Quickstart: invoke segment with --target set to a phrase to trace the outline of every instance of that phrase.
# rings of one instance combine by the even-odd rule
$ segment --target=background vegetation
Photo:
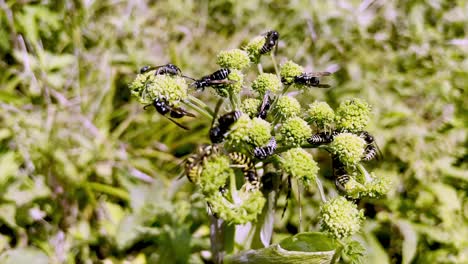
[[[468,263],[468,198],[467,148],[468,24],[468,3],[462,0],[366,1],[234,1],[226,0],[204,1],[16,1],[0,0],[0,263],[200,263],[209,258],[208,220],[204,202],[187,181],[178,179],[183,158],[195,148],[202,138],[206,141],[210,120],[199,118],[186,123],[193,129],[185,132],[153,111],[145,111],[129,94],[127,86],[142,65],[176,64],[188,75],[198,77],[216,70],[215,55],[220,50],[242,46],[250,38],[274,28],[281,33],[278,58],[291,58],[309,70],[337,70],[329,82],[334,88],[327,90],[312,90],[301,96],[304,105],[316,99],[325,100],[334,108],[347,97],[363,98],[374,106],[372,126],[367,129],[375,135],[384,155],[384,161],[374,164],[376,174],[392,175],[395,185],[386,199],[360,201],[360,206],[366,209],[367,224],[359,238],[368,247],[368,263]],[[284,219],[277,215],[274,242],[296,232],[298,224],[298,205],[293,197]],[[304,230],[316,230],[317,193],[311,189],[303,196]],[[330,176],[330,161],[317,155],[323,176]],[[273,64],[264,57],[265,72],[273,72]],[[214,102],[215,96],[206,97],[202,100]],[[334,187],[330,179],[325,187]]]

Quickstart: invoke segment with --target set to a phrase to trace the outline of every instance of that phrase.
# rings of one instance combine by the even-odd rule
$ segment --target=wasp
[[[258,176],[255,169],[254,164],[250,158],[246,155],[242,153],[238,152],[233,152],[228,154],[229,158],[231,159],[234,164],[239,165],[241,166],[244,176],[245,180],[251,184],[254,188],[258,188],[260,187],[260,183],[258,179]]]
[[[369,132],[365,131],[361,131],[359,134],[360,137],[364,139],[367,145],[366,145],[362,159],[362,160],[367,161],[369,161],[375,158],[375,159],[380,160],[380,159],[383,155],[375,141],[375,139]]]
[[[180,127],[184,129],[189,130],[189,128],[179,123],[172,118],[174,118],[178,119],[183,117],[186,116],[195,117],[195,115],[183,109],[183,108],[171,106],[168,101],[164,98],[155,98],[152,104],[147,105],[142,109],[146,110],[148,107],[153,106],[157,111],[159,113],[163,116],[167,118],[175,124]],[[165,115],[169,113],[170,117],[169,117]]]
[[[303,73],[299,75],[294,77],[293,83],[298,84],[299,84],[311,87],[325,88],[329,88],[331,86],[327,84],[320,84],[320,77],[332,75],[331,74],[330,72],[312,72],[310,73]],[[291,84],[289,83],[285,83],[285,79],[282,79],[283,83],[287,84]]]
[[[279,33],[276,31],[274,29],[263,34],[265,38],[265,42],[263,46],[261,48],[259,53],[261,54],[265,54],[269,52],[274,48],[277,49],[279,37]]]
[[[320,145],[327,144],[332,142],[335,136],[339,134],[337,131],[332,131],[331,133],[327,132],[321,132],[313,135],[308,139],[306,140],[312,145]]]
[[[209,157],[214,154],[218,152],[218,148],[216,146],[208,145],[204,145],[206,146],[201,146],[197,151],[197,153],[191,155],[186,159],[184,167],[186,176],[190,182],[194,183],[198,182],[198,180],[202,171],[202,163]]]
[[[144,66],[140,69],[140,73],[142,74],[147,72],[155,70],[155,75],[161,75],[166,74],[173,75],[177,75],[181,76],[182,74],[180,68],[173,64],[169,63],[168,64],[157,66]]]
[[[271,99],[269,95],[269,91],[267,91],[264,96],[262,102],[262,103],[259,108],[259,110],[256,116],[257,117],[262,119],[266,119],[268,112],[271,106]]]
[[[276,149],[277,145],[276,139],[273,136],[265,147],[255,147],[253,151],[254,156],[259,159],[261,160],[265,159],[270,156],[273,155]]]
[[[223,68],[218,70],[211,74],[204,76],[198,80],[194,80],[194,82],[189,86],[194,87],[198,90],[203,90],[207,87],[214,86],[222,84],[226,84],[234,82],[230,80],[229,81],[228,77],[231,72],[231,70],[227,68]]]
[[[239,119],[243,112],[239,111],[232,111],[225,114],[218,119],[218,125],[214,126],[214,121],[213,123],[209,133],[210,139],[212,143],[221,143],[224,139],[231,126]]]

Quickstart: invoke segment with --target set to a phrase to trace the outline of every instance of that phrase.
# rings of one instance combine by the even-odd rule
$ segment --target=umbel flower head
[[[273,110],[274,116],[280,120],[284,120],[293,117],[298,116],[301,110],[301,106],[299,102],[293,97],[287,96],[280,96],[277,101]]]
[[[282,125],[280,129],[280,141],[286,146],[299,146],[305,143],[307,139],[311,136],[312,132],[311,128],[309,126],[306,121],[305,121],[299,117],[294,117],[286,120]]]
[[[244,50],[247,52],[251,62],[254,63],[258,63],[260,59],[261,56],[260,51],[264,44],[265,44],[266,40],[264,36],[258,36],[254,38],[244,47]]]
[[[355,204],[347,200],[343,197],[340,196],[330,200],[325,203],[321,207],[320,215],[321,223],[321,230],[327,233],[331,236],[335,238],[340,239],[349,237],[359,231],[363,220],[364,220],[364,210],[358,210]]]
[[[371,109],[370,105],[364,101],[359,99],[351,99],[345,101],[341,103],[336,112],[336,117],[335,121],[336,123],[336,127],[344,131],[354,132],[363,131],[370,119],[370,115]]]
[[[224,187],[228,178],[235,173],[230,166],[230,162],[227,156],[213,156],[203,162],[203,167],[202,171],[200,175],[200,179],[199,183],[203,193],[206,195],[210,195],[214,193],[218,193],[220,188]]]
[[[303,149],[301,148],[293,148],[281,154],[281,164],[282,168],[286,173],[294,178],[302,181],[305,185],[309,185],[310,183],[314,181],[317,176],[319,168],[317,164],[313,159],[312,155]]]
[[[226,146],[228,149],[242,152],[246,152],[255,146],[262,146],[266,144],[270,140],[271,136],[271,124],[264,120],[259,118],[255,118],[251,119],[246,115],[242,115],[233,126],[226,140]]]
[[[341,133],[334,137],[333,142],[329,146],[332,154],[337,156],[341,163],[345,165],[350,166],[357,164],[361,159],[363,155],[366,142],[360,137],[354,134],[348,133]]]
[[[230,50],[227,50],[219,52],[217,58],[217,63],[221,68],[225,68],[241,70],[248,68],[250,65],[250,61],[248,53],[246,51],[238,49],[234,49]]]
[[[275,74],[267,73],[262,73],[256,78],[252,84],[252,89],[259,93],[260,96],[263,96],[267,90],[269,90],[273,93],[274,93],[278,92],[281,88],[282,85],[280,80]]]
[[[164,98],[173,105],[177,105],[178,102],[185,100],[188,96],[187,92],[188,86],[184,78],[178,76],[162,75],[154,75],[154,71],[150,71],[150,72],[142,74],[138,74],[135,80],[129,85],[131,93],[136,96],[139,102],[144,104],[148,104],[152,102],[158,98]]]
[[[296,76],[300,75],[304,72],[304,68],[301,66],[297,64],[292,61],[288,61],[281,66],[280,74],[282,82],[286,84],[291,84],[293,83]]]
[[[257,114],[262,103],[262,101],[258,99],[254,98],[247,98],[242,101],[241,110],[242,112],[246,114],[250,117],[252,118],[257,115]]]
[[[248,222],[256,221],[258,214],[260,214],[263,208],[266,201],[261,191],[257,190],[246,191],[245,189],[241,189],[237,198],[233,204],[228,200],[219,192],[209,196],[206,199],[212,210],[215,215],[224,220],[229,224],[244,224]]]
[[[226,97],[238,94],[241,92],[242,88],[244,75],[243,74],[240,70],[237,70],[233,69],[229,74],[227,78],[227,79],[231,81],[230,83],[213,86],[214,90],[216,91],[218,95],[222,97]]]
[[[332,108],[325,102],[315,101],[315,102],[309,105],[309,108],[307,112],[311,121],[313,121],[318,127],[322,129],[331,127],[335,119],[335,114]]]

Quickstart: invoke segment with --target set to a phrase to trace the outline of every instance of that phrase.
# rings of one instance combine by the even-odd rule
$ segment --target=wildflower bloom
[[[301,111],[301,106],[299,102],[294,98],[289,96],[280,96],[277,101],[273,110],[275,117],[279,119],[280,120],[284,120],[293,117],[298,116]]]
[[[337,128],[345,131],[354,132],[363,131],[370,119],[370,115],[371,109],[370,105],[364,101],[359,99],[352,99],[344,101],[340,104],[336,112],[336,116],[335,121]]]
[[[282,125],[280,129],[280,141],[286,146],[299,146],[305,143],[312,133],[312,131],[307,122],[299,117],[294,117],[286,120]]]
[[[304,184],[309,184],[314,181],[317,176],[319,168],[317,164],[313,159],[312,155],[303,149],[301,148],[293,148],[281,154],[281,166],[284,171],[289,175],[296,179],[301,180]]]
[[[266,40],[264,36],[258,36],[254,38],[244,47],[244,50],[247,52],[251,62],[254,63],[258,63],[260,59],[261,55],[260,51],[264,44],[265,44]]]
[[[260,97],[264,95],[266,91],[270,90],[273,93],[280,91],[282,85],[280,80],[275,74],[267,73],[262,73],[256,78],[252,84],[252,89],[259,93]]]
[[[366,143],[362,138],[354,134],[348,133],[341,133],[334,137],[333,142],[329,146],[330,149],[333,155],[336,155],[342,163],[348,166],[354,165],[358,163],[361,159],[363,154]]]
[[[346,238],[354,234],[360,230],[362,222],[364,219],[364,210],[358,210],[356,205],[350,201],[346,200],[347,199],[341,196],[328,201],[321,206],[320,216],[321,222],[321,230],[327,233],[333,237],[339,239]]]
[[[214,156],[204,161],[202,167],[199,184],[200,184],[202,191],[205,195],[208,195],[219,192],[219,189],[225,186],[227,179],[235,173],[230,166],[230,162],[227,156]]]
[[[271,136],[271,124],[264,120],[259,118],[255,118],[251,119],[246,115],[242,115],[233,126],[226,140],[226,144],[229,149],[238,151],[245,152],[250,149],[254,146],[261,146],[266,144],[270,140]]]
[[[252,118],[257,115],[257,114],[262,103],[262,101],[258,99],[254,98],[246,98],[248,99],[244,99],[241,106],[241,111],[246,114],[250,117]]]
[[[245,189],[241,189],[238,195],[237,199],[234,199],[234,203],[231,202],[218,192],[210,196],[206,197],[206,199],[212,210],[215,215],[224,220],[229,224],[244,224],[248,222],[256,221],[258,214],[260,214],[265,204],[266,200],[263,196],[262,192],[259,190],[246,191]]]
[[[304,68],[301,66],[297,64],[292,61],[288,61],[282,65],[281,66],[280,74],[282,82],[286,84],[291,84],[293,83],[296,76],[300,75],[304,72]]]
[[[227,79],[232,82],[229,83],[216,85],[214,86],[213,87],[217,94],[222,97],[230,97],[228,96],[239,94],[242,89],[243,82],[244,76],[242,72],[238,70],[232,69],[227,78]]]
[[[331,127],[335,119],[335,114],[332,108],[325,102],[315,101],[315,102],[309,105],[309,108],[307,112],[311,121],[315,123],[319,128],[327,128]]]
[[[250,59],[248,54],[246,51],[238,49],[233,49],[231,50],[227,50],[219,52],[217,56],[217,64],[222,68],[226,68],[233,69],[242,70],[250,66]]]

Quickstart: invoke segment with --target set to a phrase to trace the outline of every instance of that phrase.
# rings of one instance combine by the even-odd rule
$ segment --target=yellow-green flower
[[[330,200],[321,206],[320,218],[321,220],[321,230],[327,233],[333,237],[339,239],[346,238],[351,236],[360,230],[362,223],[364,219],[364,210],[358,210],[357,206],[353,203],[340,196],[331,200]]]

